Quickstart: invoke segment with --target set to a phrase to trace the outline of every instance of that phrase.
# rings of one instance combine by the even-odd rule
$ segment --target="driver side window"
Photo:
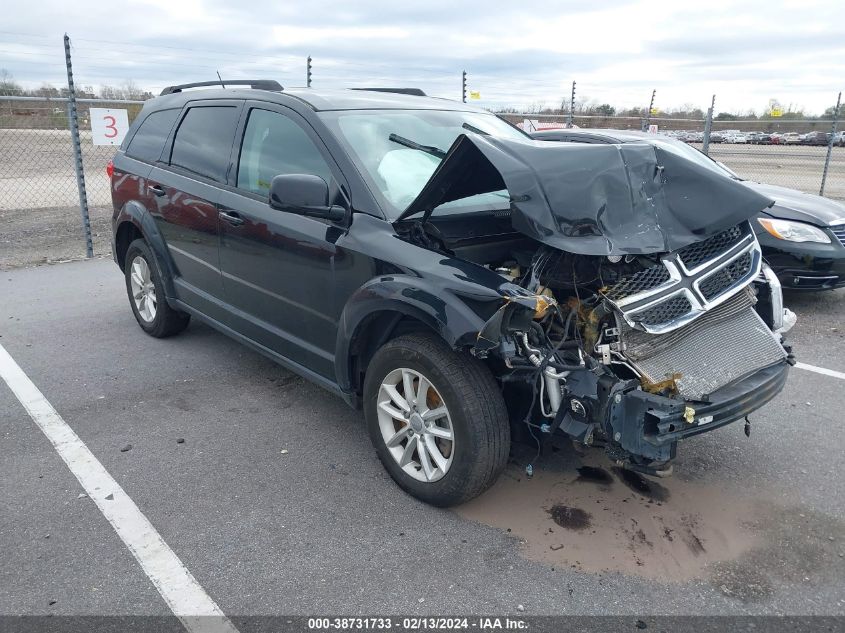
[[[249,115],[241,149],[237,179],[237,188],[264,196],[268,194],[273,177],[282,174],[308,174],[321,176],[328,184],[332,181],[331,171],[319,150],[303,129],[294,121],[283,114],[254,108]]]

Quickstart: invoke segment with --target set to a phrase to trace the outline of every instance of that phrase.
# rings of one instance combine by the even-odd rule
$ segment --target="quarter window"
[[[140,160],[152,163],[159,159],[166,140],[179,114],[179,109],[171,109],[153,112],[144,119],[125,151],[127,155]]]
[[[283,114],[254,108],[250,113],[245,132],[240,155],[237,183],[238,188],[262,195],[268,194],[273,176],[284,174],[308,174],[321,176],[327,183],[331,183],[331,170],[317,147],[302,128],[295,122]]]
[[[199,175],[221,182],[225,181],[234,133],[237,125],[239,110],[234,106],[198,106],[189,109],[177,130],[171,154],[170,165],[182,168]]]

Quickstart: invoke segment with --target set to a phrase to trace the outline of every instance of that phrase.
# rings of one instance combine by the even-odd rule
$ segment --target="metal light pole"
[[[312,59],[310,55],[307,57],[306,80],[306,85],[309,89],[311,87],[312,79]]]

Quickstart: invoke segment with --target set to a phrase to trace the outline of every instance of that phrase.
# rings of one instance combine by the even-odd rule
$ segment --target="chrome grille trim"
[[[653,334],[660,334],[672,331],[692,321],[705,312],[725,302],[751,283],[759,275],[762,264],[762,257],[759,244],[749,224],[745,222],[742,226],[743,237],[717,255],[688,269],[682,258],[683,249],[662,257],[661,261],[669,273],[669,280],[654,288],[614,300],[608,293],[604,296],[618,310],[629,325]],[[750,263],[745,273],[709,298],[702,291],[701,284],[743,257],[750,257]],[[676,300],[681,297],[687,300],[691,308],[688,312],[662,323],[651,323],[642,317],[661,312],[653,309],[665,302]]]
[[[838,226],[831,225],[830,230],[842,245],[845,246],[845,225],[836,225]]]

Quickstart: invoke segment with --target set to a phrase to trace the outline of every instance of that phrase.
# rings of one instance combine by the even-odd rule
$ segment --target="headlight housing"
[[[830,238],[825,232],[818,228],[809,224],[801,222],[770,218],[758,218],[758,222],[769,234],[778,239],[794,242],[805,242],[830,243]]]

